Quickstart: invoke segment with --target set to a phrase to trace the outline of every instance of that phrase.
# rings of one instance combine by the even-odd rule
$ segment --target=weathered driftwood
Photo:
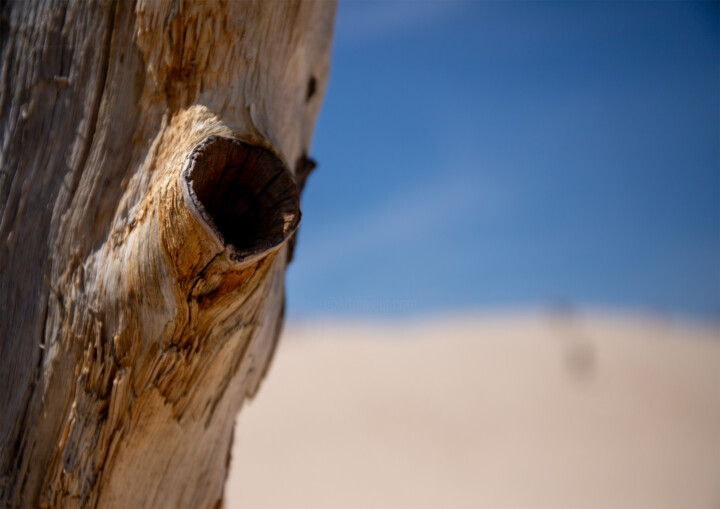
[[[245,398],[254,394],[272,356],[282,319],[284,274],[291,239],[299,222],[298,188],[311,165],[306,156],[328,73],[334,3],[326,0],[278,1],[213,0],[63,1],[17,0],[2,7],[0,42],[0,507],[215,507],[221,501],[235,416]]]

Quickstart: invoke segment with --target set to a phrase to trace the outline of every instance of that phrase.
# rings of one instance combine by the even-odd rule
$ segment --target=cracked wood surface
[[[221,502],[235,417],[245,398],[253,396],[270,362],[282,322],[285,268],[299,217],[298,192],[313,164],[307,157],[315,120],[327,82],[334,2],[327,0],[269,2],[244,0],[51,1],[27,0],[4,3],[0,20],[0,424],[0,507],[217,507]]]

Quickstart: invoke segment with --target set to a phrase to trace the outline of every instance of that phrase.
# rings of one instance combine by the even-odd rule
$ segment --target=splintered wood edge
[[[197,145],[186,159],[186,163],[181,173],[181,186],[184,200],[188,210],[217,243],[220,249],[226,249],[230,257],[237,262],[252,263],[281,248],[297,231],[301,218],[298,190],[293,176],[281,159],[269,149],[247,143],[239,139],[214,135],[207,138]],[[234,244],[227,232],[223,233],[216,219],[201,198],[197,184],[195,172],[202,172],[204,164],[210,164],[206,171],[217,171],[207,160],[213,156],[208,150],[217,144],[230,145],[265,160],[263,165],[253,171],[265,172],[268,167],[275,169],[276,173],[268,177],[268,182],[263,189],[251,189],[257,192],[254,197],[264,199],[268,187],[278,188],[288,195],[272,204],[272,196],[268,197],[269,201],[263,203],[263,207],[272,214],[270,226],[281,230],[281,234],[261,230],[260,235],[253,239],[250,247],[241,247]],[[238,165],[232,170],[240,173],[254,169],[244,167],[245,162],[234,161]],[[226,172],[222,172],[221,178],[213,185],[220,185]],[[217,150],[224,150],[220,145]],[[229,218],[222,218],[224,223]]]

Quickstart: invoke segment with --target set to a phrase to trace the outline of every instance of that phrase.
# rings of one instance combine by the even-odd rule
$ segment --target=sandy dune
[[[238,426],[226,502],[228,508],[685,508],[720,508],[720,330],[653,320],[600,316],[527,316],[461,317],[402,323],[331,323],[291,324],[258,398],[243,410]]]

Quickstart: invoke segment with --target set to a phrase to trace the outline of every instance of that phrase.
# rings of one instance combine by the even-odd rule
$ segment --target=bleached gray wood
[[[0,25],[0,507],[217,507],[221,502],[235,417],[245,398],[254,395],[270,361],[282,322],[284,274],[290,242],[300,217],[295,179],[304,180],[314,123],[327,82],[334,4],[331,0],[210,0],[64,1],[17,0],[3,5]]]

